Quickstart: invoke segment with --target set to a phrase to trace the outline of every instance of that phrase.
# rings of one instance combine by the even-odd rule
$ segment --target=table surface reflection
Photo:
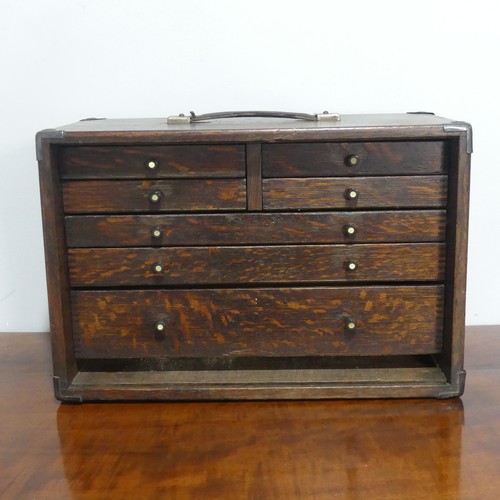
[[[72,498],[287,499],[298,498],[393,499],[500,498],[500,327],[468,327],[466,338],[466,391],[462,399],[442,400],[295,401],[60,405],[53,397],[51,382],[50,346],[47,334],[0,334],[0,498]]]

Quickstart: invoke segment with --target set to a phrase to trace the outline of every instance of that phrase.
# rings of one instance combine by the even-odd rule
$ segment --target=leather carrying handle
[[[320,122],[323,121],[340,121],[340,115],[336,113],[330,113],[326,111],[321,114],[313,114],[289,112],[271,111],[237,111],[219,112],[196,115],[192,110],[189,116],[181,115],[168,117],[167,123],[174,124],[186,124],[212,120],[230,118],[252,118],[256,117],[265,118],[281,118]]]

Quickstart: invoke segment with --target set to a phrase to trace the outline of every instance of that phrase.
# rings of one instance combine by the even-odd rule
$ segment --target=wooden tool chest
[[[196,116],[176,119],[86,120],[62,128],[43,130],[37,136],[56,397],[62,401],[127,400],[421,397],[450,397],[462,394],[464,386],[463,353],[469,176],[472,135],[470,125],[426,114],[376,115],[348,115],[327,120],[316,116],[267,117],[213,117],[199,122]]]

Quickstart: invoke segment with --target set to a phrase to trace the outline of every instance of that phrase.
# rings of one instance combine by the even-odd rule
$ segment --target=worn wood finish
[[[174,215],[66,216],[65,221],[66,235],[68,247],[104,247],[178,245],[225,245],[229,244],[252,245],[275,244],[407,242],[439,242],[445,239],[446,212],[442,210],[412,210],[406,211],[295,213],[224,214]],[[358,232],[352,236],[346,235],[345,228],[346,224],[353,224]],[[157,239],[152,236],[153,228],[161,228],[161,234]]]
[[[64,233],[62,199],[60,181],[54,166],[54,153],[47,142],[42,148],[38,166],[39,170],[40,192],[43,226],[47,286],[52,347],[53,365],[54,372],[63,385],[69,385],[77,373],[77,368],[74,356],[73,340],[71,324],[70,285],[67,270],[67,252]]]
[[[447,150],[446,145],[443,141],[423,142],[386,142],[312,143],[300,143],[264,144],[262,149],[264,177],[319,177],[372,175],[406,175],[441,174],[447,172]],[[348,158],[352,155],[358,156],[356,166],[349,166]]]
[[[115,146],[73,146],[63,147],[58,150],[61,178],[68,179],[133,178],[137,179],[146,178],[224,178],[245,177],[245,149],[243,145],[227,145],[214,144],[189,146],[184,145],[140,146],[119,147]],[[148,166],[150,161],[157,163],[153,169]]]
[[[165,119],[88,121],[41,132],[37,137],[37,155],[46,183],[41,194],[48,202],[44,214],[46,252],[56,255],[47,259],[54,351],[54,386],[56,398],[69,402],[97,400],[306,398],[453,397],[464,392],[463,329],[466,225],[461,220],[467,205],[468,175],[464,174],[473,147],[470,125],[428,115],[390,115],[386,116],[347,116],[334,123],[305,123],[288,120],[225,120],[193,125],[167,125]],[[109,255],[118,247],[119,252],[167,255],[176,262],[179,281],[137,285],[125,280],[107,291],[94,284],[69,290],[67,245],[73,246],[75,255]],[[374,329],[364,323],[367,315],[380,326],[385,321],[394,328],[417,315],[422,325],[410,332],[412,337],[400,342],[386,326],[382,339],[391,339],[389,350],[377,342],[363,344],[352,355],[350,342],[345,354],[327,354],[344,350],[334,333],[342,305],[362,302],[360,295],[383,285],[393,290],[438,290],[433,308],[417,295],[410,297],[395,291],[392,309],[382,294],[376,303],[386,312],[379,315],[366,299],[356,331],[373,338]],[[114,319],[128,317],[119,334],[100,351],[99,357],[76,358],[73,341],[90,332],[79,323],[74,298],[79,292],[95,298],[101,293],[128,297],[137,305],[123,304],[111,315],[113,304],[100,301],[99,308],[81,310],[100,333],[99,315]],[[192,332],[191,318],[197,329],[193,342],[180,345],[195,352],[197,342],[204,347],[196,356],[154,354],[154,358],[135,353],[121,359],[120,349],[142,350],[132,337],[146,324],[155,331],[158,322],[128,314],[148,305],[165,315],[161,321],[179,337]],[[385,245],[383,261],[375,259],[370,271],[372,278],[344,282],[328,258],[329,246],[336,246],[334,256],[372,244]],[[411,248],[440,248],[439,255],[408,259],[403,281],[388,283],[402,262],[391,267],[386,255],[395,242]],[[345,143],[360,145],[356,174],[347,175],[337,156],[335,174],[326,172],[329,149]],[[179,162],[162,162],[142,174],[136,169],[144,151],[181,151],[185,152]],[[65,160],[62,148],[70,148],[78,168],[97,171],[79,179],[61,179]],[[205,382],[197,370],[228,371],[227,383]],[[286,177],[265,178],[265,151],[272,151],[273,168],[284,169]],[[312,293],[303,309],[294,310],[281,296]],[[222,159],[208,171],[200,148],[206,148],[206,156],[215,145]],[[107,159],[74,157],[101,147],[114,153]],[[245,336],[244,328],[251,329],[262,324],[267,335]],[[241,356],[231,342],[236,333],[245,344]],[[323,299],[323,295],[337,289],[349,297]],[[415,281],[412,272],[426,266],[425,279]],[[257,305],[241,299],[243,294],[259,294]],[[98,279],[94,270],[93,284],[116,272],[111,266]],[[129,277],[138,271],[123,260],[122,264]],[[346,198],[346,189],[358,189],[358,196]],[[160,378],[173,376],[176,382],[164,385]],[[280,352],[269,355],[269,348],[275,342]],[[146,201],[151,194],[159,195],[159,203]],[[192,283],[181,281],[180,275],[193,277]],[[382,282],[372,277],[378,268]],[[328,307],[313,306],[326,299]],[[276,292],[273,300],[258,301]],[[157,298],[145,305],[144,296]],[[228,158],[236,156],[237,170]],[[278,149],[284,157],[276,164]],[[305,267],[312,269],[302,281]],[[259,251],[267,258],[257,262]],[[436,329],[426,331],[434,320]],[[230,299],[237,302],[228,311]],[[308,361],[298,367],[297,359]]]
[[[262,211],[262,176],[261,153],[261,143],[251,143],[246,146],[247,170],[247,188],[248,202],[247,206],[249,211]]]
[[[128,248],[78,249],[69,250],[69,267],[71,283],[73,287],[132,286],[184,285],[264,283],[329,282],[387,281],[434,281],[444,279],[445,244],[419,244],[341,245],[262,246],[240,247],[180,247],[152,249],[148,248]],[[356,269],[350,270],[348,264],[354,265]],[[160,264],[162,271],[154,270]]]
[[[51,382],[50,342],[47,334],[0,334],[0,399],[2,406],[0,433],[0,497],[5,499],[62,498],[220,499],[325,499],[365,498],[372,500],[402,499],[479,499],[496,500],[500,486],[500,475],[496,474],[500,459],[500,331],[498,327],[468,327],[466,334],[467,389],[462,397],[440,401],[425,399],[334,401],[285,401],[157,403],[61,405],[54,401]]]
[[[307,209],[334,208],[355,210],[361,208],[381,208],[442,207],[446,206],[447,176],[437,176],[389,177],[331,178],[309,178],[263,179],[263,203],[264,209],[276,210],[291,209]],[[346,199],[346,192],[352,189],[358,190],[358,197],[354,199]]]
[[[223,179],[209,180],[198,180],[136,181],[66,181],[63,185],[64,208],[67,213],[82,213],[89,212],[94,213],[113,212],[117,213],[136,212],[202,211],[245,210],[246,206],[246,184],[244,179],[238,180],[227,180]],[[160,192],[160,200],[156,203],[151,202],[149,197],[154,192]]]
[[[440,348],[442,325],[443,286],[399,286],[401,287],[328,288],[168,290],[148,291],[73,291],[75,351],[77,357],[103,358],[111,351],[115,357],[131,357],[166,356],[177,357],[351,355],[419,354],[438,352]],[[166,324],[165,335],[159,338],[155,333],[155,324],[162,319]],[[357,322],[356,331],[348,331],[345,324],[349,317]]]

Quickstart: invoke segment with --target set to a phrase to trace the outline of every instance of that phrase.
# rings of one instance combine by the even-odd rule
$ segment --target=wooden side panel
[[[328,178],[311,178],[263,179],[263,203],[264,209],[276,210],[285,209],[305,209],[334,208],[345,209],[374,208],[444,207],[446,205],[447,185],[447,176],[423,176],[405,177],[390,176],[392,177]],[[352,189],[357,190],[357,198],[349,199],[347,193]]]
[[[64,207],[67,213],[83,213],[87,212],[100,213],[113,212],[117,213],[136,212],[204,211],[235,210],[246,210],[246,183],[244,179],[238,180],[216,179],[218,180],[186,180],[146,181],[68,181],[63,184]],[[155,192],[158,196],[158,202],[154,203],[149,199]]]
[[[420,354],[440,351],[442,327],[443,286],[407,286],[403,287],[248,289],[231,290],[111,291],[74,291],[72,295],[76,349],[76,355],[81,358],[188,357],[255,356],[359,355]],[[154,327],[158,321],[165,321],[165,333],[159,338]],[[356,331],[346,331],[347,318],[353,318],[357,324]]]
[[[315,282],[396,281],[431,281],[444,279],[445,244],[423,244],[402,244],[317,246],[215,247],[210,248],[192,247],[150,249],[146,248],[132,248],[74,249],[69,251],[70,278],[73,286],[124,286],[220,284]],[[356,268],[350,271],[349,264]]]
[[[441,174],[447,172],[446,143],[439,141],[425,142],[416,141],[412,142],[389,142],[297,143],[263,144],[263,169],[264,177],[321,177],[371,175],[404,175]],[[349,158],[356,154],[355,165],[349,165]]]
[[[445,241],[446,212],[442,210],[400,211],[297,213],[223,214],[176,215],[67,216],[65,221],[67,242],[70,247],[95,247],[181,245],[241,245],[339,243],[410,242],[434,242]],[[345,225],[355,225],[356,233],[352,236],[346,235]],[[154,227],[161,230],[160,236],[155,238],[152,234]]]
[[[71,146],[61,147],[59,151],[60,170],[62,179],[135,178],[157,178],[230,177],[245,177],[245,149],[243,145],[213,145],[178,145],[98,146]],[[154,162],[155,166],[151,169],[150,162]]]

